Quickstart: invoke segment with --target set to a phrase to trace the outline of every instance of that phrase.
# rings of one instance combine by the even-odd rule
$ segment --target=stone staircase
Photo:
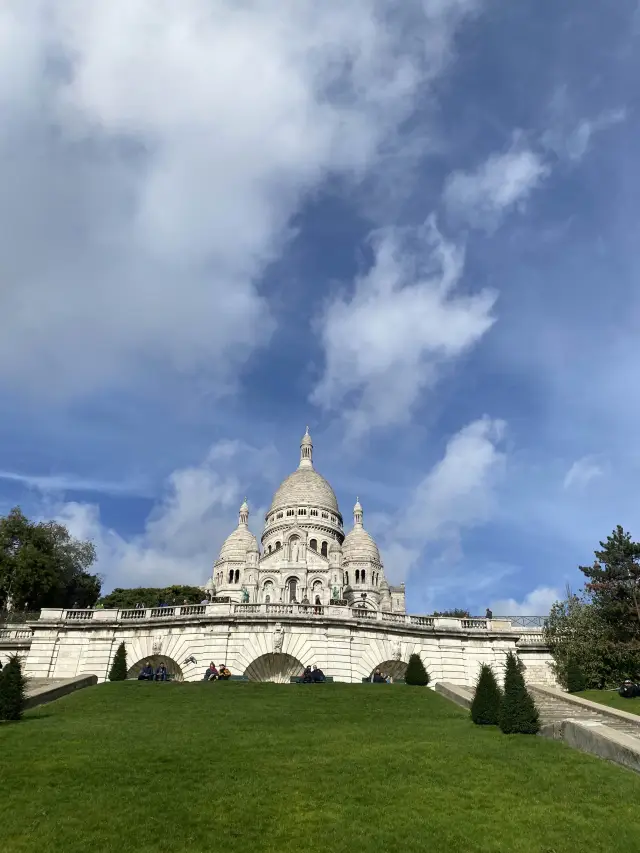
[[[553,690],[532,685],[528,685],[528,689],[534,700],[539,712],[542,726],[549,725],[567,720],[591,724],[603,724],[610,728],[636,738],[640,738],[640,716],[636,716],[636,720],[627,718],[635,715],[617,712],[611,713],[603,705],[602,710],[594,703]]]

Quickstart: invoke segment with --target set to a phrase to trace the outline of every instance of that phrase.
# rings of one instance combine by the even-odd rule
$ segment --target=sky
[[[640,192],[639,142],[640,10],[637,0],[498,3],[494,0],[350,0],[284,0],[271,4],[247,0],[6,0],[0,14],[0,514],[19,504],[33,518],[60,518],[74,535],[95,541],[105,588],[204,582],[246,494],[257,535],[277,484],[298,465],[300,437],[309,424],[316,468],[333,484],[348,528],[357,495],[391,583],[405,583],[409,613],[459,607],[505,615],[543,615],[568,586],[577,589],[595,548],[618,523],[640,538],[637,492],[640,462],[638,373]]]

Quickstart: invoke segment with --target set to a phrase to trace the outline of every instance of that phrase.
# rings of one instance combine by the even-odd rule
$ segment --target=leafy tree
[[[419,655],[415,653],[410,656],[407,668],[405,674],[405,684],[410,685],[425,686],[429,684],[430,678]]]
[[[568,692],[573,693],[577,693],[585,690],[587,686],[586,679],[581,667],[576,660],[572,658],[568,661],[566,685]]]
[[[482,664],[476,684],[474,696],[470,711],[473,722],[479,725],[499,725],[502,695],[493,670],[488,664]]]
[[[510,734],[516,733],[529,734],[536,734],[539,730],[539,716],[532,698],[525,686],[522,663],[513,652],[509,652],[506,661],[504,688],[499,718],[499,724],[503,733]]]
[[[100,604],[106,608],[116,608],[121,609],[134,608],[138,603],[150,607],[154,607],[160,604],[182,604],[185,600],[190,604],[199,604],[206,595],[201,588],[187,585],[175,585],[162,588],[116,588],[110,593],[100,599]]]
[[[121,642],[117,650],[110,670],[109,677],[109,681],[121,681],[127,679],[127,664],[125,643]]]
[[[433,616],[437,617],[466,618],[470,618],[469,610],[458,608],[442,611],[434,611]]]
[[[0,608],[5,608],[10,600],[14,609],[26,609],[27,605],[33,610],[49,607],[93,606],[99,595],[101,586],[100,576],[90,574],[89,569],[97,558],[93,542],[75,540],[63,525],[53,521],[37,523],[30,521],[17,506],[5,517],[0,518]]]
[[[0,672],[0,720],[9,721],[16,721],[21,719],[25,703],[25,694],[26,680],[23,675],[21,661],[17,655],[13,655]]]

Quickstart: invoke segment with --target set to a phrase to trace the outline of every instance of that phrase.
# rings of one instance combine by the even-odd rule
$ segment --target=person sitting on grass
[[[385,678],[381,673],[379,669],[376,669],[374,673],[372,681],[374,682],[372,683],[386,683],[386,679]]]
[[[323,671],[314,664],[312,672],[312,679],[314,683],[323,682],[326,680]]]
[[[231,671],[227,668],[225,664],[222,664],[219,669],[218,678],[222,680],[228,680],[231,676]]]
[[[154,678],[154,672],[153,667],[149,661],[147,661],[141,671],[138,677],[138,680],[147,680],[152,681]]]
[[[157,668],[155,674],[155,681],[168,681],[168,673],[165,664],[161,663]]]

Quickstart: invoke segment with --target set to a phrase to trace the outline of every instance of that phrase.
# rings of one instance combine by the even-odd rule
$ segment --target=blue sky
[[[297,465],[299,439],[310,424],[317,467],[333,484],[346,520],[358,494],[392,582],[406,582],[410,612],[457,606],[536,614],[582,578],[577,568],[618,522],[640,537],[636,492],[640,463],[637,433],[638,299],[640,8],[636,2],[429,0],[406,3],[260,2],[38,0],[3,5],[0,23],[0,513],[19,503],[29,514],[62,518],[76,535],[95,539],[106,587],[204,581],[246,493],[256,533],[276,485]]]

